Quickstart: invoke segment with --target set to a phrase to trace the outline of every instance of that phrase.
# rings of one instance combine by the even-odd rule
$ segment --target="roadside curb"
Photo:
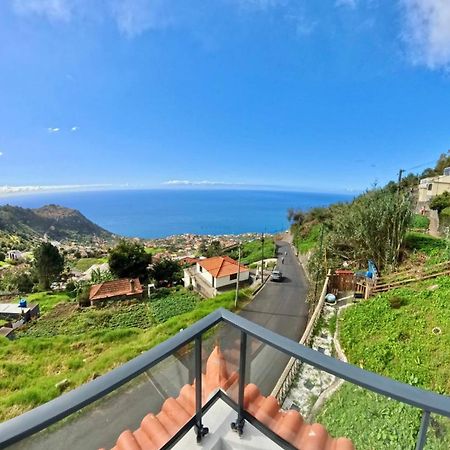
[[[264,279],[260,286],[259,285],[253,293],[252,296],[254,299],[256,296],[265,286],[270,277],[270,273],[269,276],[268,274],[265,280]]]

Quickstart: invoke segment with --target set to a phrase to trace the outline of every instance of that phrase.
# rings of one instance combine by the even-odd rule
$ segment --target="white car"
[[[282,281],[283,277],[282,273],[278,270],[273,270],[271,274],[271,280],[274,281],[278,281],[276,282]]]

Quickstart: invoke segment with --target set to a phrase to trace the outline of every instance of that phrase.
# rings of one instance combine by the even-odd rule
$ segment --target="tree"
[[[6,257],[5,253],[2,251],[0,251],[0,262],[1,262],[5,261]]]
[[[34,266],[39,282],[40,288],[46,290],[50,288],[51,283],[57,280],[60,276],[64,268],[64,258],[56,247],[49,243],[46,242],[39,245],[34,251]]]
[[[152,260],[151,255],[146,253],[144,246],[136,242],[121,240],[117,246],[109,252],[109,260],[108,260],[111,272],[119,278],[138,278],[143,282],[148,276],[148,267]]]
[[[206,255],[208,248],[204,240],[202,240],[198,250],[199,256]]]
[[[208,257],[218,256],[222,254],[222,247],[219,240],[215,240],[213,241],[212,241],[207,250],[206,255]]]
[[[441,194],[436,196],[431,200],[430,204],[430,208],[439,212],[437,213],[441,213],[442,210],[449,206],[450,206],[450,193],[448,192],[444,192]]]
[[[289,222],[296,225],[301,226],[305,220],[305,214],[304,212],[300,210],[296,210],[292,208],[288,208],[288,215],[287,217]]]
[[[27,272],[19,272],[14,275],[13,280],[12,280],[14,285],[18,292],[23,293],[28,293],[32,292],[34,285],[33,279],[32,279],[31,275]]]
[[[412,199],[408,193],[398,192],[391,192],[385,189],[375,189],[360,196],[350,204],[344,205],[334,212],[327,238],[327,255],[338,260],[353,260],[361,265],[366,264],[369,259],[374,260],[380,269],[387,266],[395,266],[399,260],[400,251],[410,220],[412,212]]]
[[[163,259],[153,265],[150,270],[150,275],[153,280],[159,285],[167,284],[171,285],[181,280],[182,276],[182,270],[180,264],[176,261],[169,259]]]

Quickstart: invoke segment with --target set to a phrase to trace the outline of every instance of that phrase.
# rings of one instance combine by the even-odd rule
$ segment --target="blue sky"
[[[97,185],[143,187],[175,186],[174,180],[183,180],[186,185],[272,185],[322,191],[357,190],[395,178],[399,168],[408,169],[434,160],[450,146],[450,2],[444,0],[5,0],[0,1],[0,185],[24,186]]]

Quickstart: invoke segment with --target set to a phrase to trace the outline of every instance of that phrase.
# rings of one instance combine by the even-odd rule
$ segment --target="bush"
[[[398,309],[402,306],[406,305],[407,303],[406,299],[401,297],[395,296],[388,299],[390,306],[394,309]]]
[[[449,192],[445,192],[439,195],[438,195],[431,200],[430,204],[430,208],[434,210],[436,210],[440,213],[443,210],[448,207],[450,207],[450,194]]]
[[[430,222],[429,218],[423,215],[419,214],[414,214],[412,217],[410,226],[413,228],[420,229],[425,229],[425,230],[429,228],[429,224]]]

